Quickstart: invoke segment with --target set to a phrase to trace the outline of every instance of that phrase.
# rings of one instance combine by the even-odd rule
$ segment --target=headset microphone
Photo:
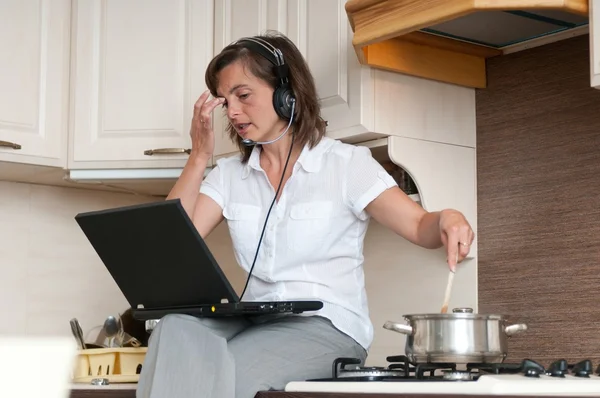
[[[259,142],[261,141],[254,141],[250,139],[243,139],[242,142],[243,145],[249,147],[259,144],[262,145],[270,144],[275,142],[282,138],[288,131],[293,121],[294,117],[295,99],[293,98],[289,101],[291,101],[291,115],[290,119],[286,128],[281,135],[274,139],[269,141]]]

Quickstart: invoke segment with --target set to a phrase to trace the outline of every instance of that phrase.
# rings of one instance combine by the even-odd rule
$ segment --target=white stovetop
[[[342,381],[328,382],[317,382],[303,381],[291,382],[285,387],[285,391],[308,392],[343,392],[366,393],[397,393],[428,394],[443,393],[447,394],[520,395],[543,395],[550,396],[554,395],[569,396],[600,396],[600,376],[593,376],[582,378],[569,375],[562,378],[557,378],[543,375],[538,378],[528,377],[521,374],[514,375],[483,375],[476,381],[395,381],[346,382]]]

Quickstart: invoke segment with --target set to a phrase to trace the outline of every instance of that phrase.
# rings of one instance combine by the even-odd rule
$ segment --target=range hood
[[[486,88],[485,59],[574,36],[587,33],[589,0],[349,0],[344,7],[354,34],[353,45],[360,63],[372,67],[475,88]]]

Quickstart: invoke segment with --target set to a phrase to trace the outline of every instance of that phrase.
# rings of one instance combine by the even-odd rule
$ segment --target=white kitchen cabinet
[[[276,30],[285,34],[288,23],[288,7],[290,2],[286,0],[247,0],[243,1],[225,0],[215,0],[214,56],[220,53],[222,49],[234,41],[243,37],[261,34],[269,30]],[[213,123],[215,134],[215,158],[226,156],[238,151],[237,147],[229,138],[225,130],[227,123],[225,108],[217,107],[213,115]]]
[[[0,99],[0,161],[59,167],[66,167],[67,154],[69,50],[71,0],[43,0],[39,1],[3,0],[0,4]]]
[[[257,0],[238,2],[231,0],[215,0],[215,54],[231,42],[245,36],[260,34],[270,30],[276,30],[287,35],[298,47],[304,56],[314,76],[322,108],[322,116],[328,123],[328,136],[350,142],[358,142],[368,137],[375,138],[383,135],[370,133],[373,129],[373,76],[370,68],[360,66],[352,46],[352,32],[348,22],[345,10],[345,0]],[[216,158],[237,151],[237,147],[231,142],[223,131],[227,123],[224,113],[217,110],[214,119],[215,131],[217,135],[215,153]]]
[[[0,5],[2,29],[0,44],[10,56],[0,60],[0,139],[0,160],[64,167],[75,173],[90,170],[120,169],[124,172],[169,171],[172,179],[186,162],[191,144],[189,132],[194,103],[205,88],[205,70],[212,57],[233,40],[274,29],[288,35],[296,44],[307,60],[315,79],[324,119],[328,122],[327,136],[353,143],[389,136],[397,136],[474,147],[474,91],[469,89],[360,66],[352,45],[352,32],[345,10],[345,0],[171,0],[62,0],[31,3],[8,0]],[[215,158],[238,152],[223,130],[226,125],[223,108],[216,108],[214,122],[216,138]],[[16,38],[25,45],[13,48]]]
[[[394,72],[375,70],[375,91],[377,95],[375,99],[375,131],[389,135],[476,148],[476,117],[475,90],[471,88],[419,78]]]
[[[590,71],[591,85],[593,88],[600,89],[600,0],[589,0],[589,32],[590,54]]]
[[[189,156],[183,151],[191,147],[189,132],[195,101],[205,89],[204,71],[213,54],[213,28],[214,2],[210,0],[102,0],[75,0],[73,4],[72,89],[72,128],[69,164],[70,169],[182,167]]]
[[[299,4],[294,10],[297,14],[298,27],[290,32],[290,37],[297,38],[299,45],[305,56],[315,78],[322,109],[322,116],[328,123],[327,136],[349,142],[359,142],[371,138],[376,138],[384,135],[374,133],[374,80],[372,68],[360,66],[352,45],[352,32],[345,9],[346,0],[303,0],[292,2]]]

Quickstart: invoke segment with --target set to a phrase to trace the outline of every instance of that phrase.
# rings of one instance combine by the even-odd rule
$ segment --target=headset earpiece
[[[283,55],[281,51],[265,40],[258,38],[251,37],[241,39],[235,43],[259,54],[273,64],[273,70],[278,82],[273,93],[273,106],[276,113],[281,119],[288,121],[292,116],[292,105],[295,101],[293,91],[289,83],[289,69],[287,65],[284,61]]]
[[[295,101],[295,98],[291,89],[286,85],[276,88],[273,97],[273,104],[275,111],[279,117],[285,120],[289,120],[291,117],[292,105]]]

